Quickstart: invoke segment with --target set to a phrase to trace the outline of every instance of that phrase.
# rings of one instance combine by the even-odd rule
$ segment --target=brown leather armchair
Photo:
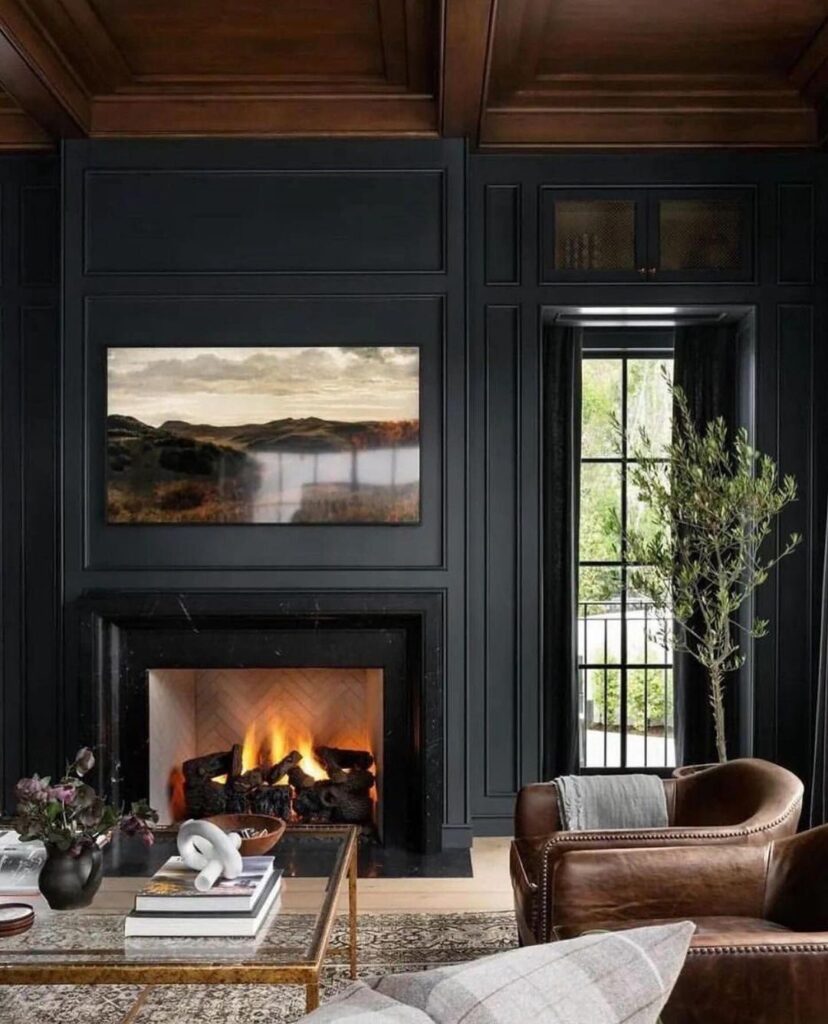
[[[570,850],[582,850],[721,844],[760,845],[795,834],[801,812],[803,785],[797,777],[780,766],[757,759],[739,759],[683,777],[664,780],[669,826],[662,829],[564,832],[560,829],[555,784],[543,783],[523,787],[518,796],[515,818],[515,837],[511,851],[511,875],[519,934],[522,943],[547,942],[558,919],[552,882],[558,860]]]
[[[693,920],[697,927],[685,965],[661,1018],[667,1024],[827,1024],[828,1009],[828,825],[764,846],[709,846],[566,852],[557,863],[553,885],[556,917],[555,937],[566,938],[586,931],[624,928],[675,920]]]

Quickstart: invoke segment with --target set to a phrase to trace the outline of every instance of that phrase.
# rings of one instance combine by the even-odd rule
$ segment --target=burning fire
[[[291,751],[296,750],[302,755],[301,766],[305,773],[317,780],[327,779],[327,774],[313,753],[314,739],[311,733],[304,729],[289,726],[281,720],[277,718],[270,721],[260,730],[258,723],[254,721],[248,727],[244,738],[242,758],[242,770],[246,772],[259,766],[274,764]]]
[[[170,773],[168,781],[169,805],[173,821],[178,821],[184,819],[187,815],[187,801],[185,791],[185,778],[181,769],[175,766]]]

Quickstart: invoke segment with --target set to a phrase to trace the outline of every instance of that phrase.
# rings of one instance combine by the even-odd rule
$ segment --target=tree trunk
[[[720,764],[728,761],[725,725],[724,692],[724,674],[718,665],[710,668],[710,701],[713,713],[717,753]]]

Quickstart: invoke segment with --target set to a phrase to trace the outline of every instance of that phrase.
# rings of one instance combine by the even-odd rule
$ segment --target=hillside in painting
[[[272,451],[278,450],[296,452],[348,451],[355,447],[365,449],[419,444],[419,426],[417,421],[365,421],[349,422],[325,420],[317,417],[295,418],[289,417],[264,423],[235,426],[215,426],[170,420],[161,425],[160,430],[182,437],[249,450]]]
[[[336,421],[313,417],[279,419],[270,422],[222,426],[167,420],[156,428],[130,415],[109,415],[107,422],[107,521],[116,523],[225,522],[345,522],[415,523],[419,518],[419,424],[417,420]]]

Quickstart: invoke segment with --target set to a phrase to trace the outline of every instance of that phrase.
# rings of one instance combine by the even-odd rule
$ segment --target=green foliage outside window
[[[629,732],[644,733],[646,728],[650,733],[662,729],[666,720],[668,730],[672,725],[672,712],[671,671],[667,670],[667,686],[665,690],[665,673],[661,670],[650,669],[648,680],[644,669],[630,669],[627,673],[627,727]],[[605,726],[611,730],[620,728],[621,718],[620,693],[620,670],[616,668],[606,668],[606,696],[604,692],[604,669],[588,669],[588,692],[592,694],[592,707],[588,725]]]

